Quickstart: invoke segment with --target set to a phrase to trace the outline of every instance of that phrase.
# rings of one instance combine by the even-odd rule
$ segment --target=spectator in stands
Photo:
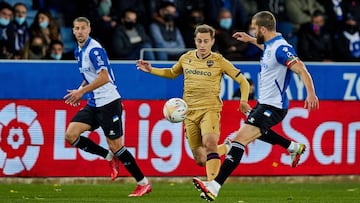
[[[236,0],[207,0],[205,5],[206,5],[204,10],[205,16],[205,22],[210,25],[214,26],[218,24],[218,16],[220,12],[220,10],[224,8],[230,11],[233,18],[233,27],[240,30],[245,30],[246,28],[246,23],[250,20],[245,18],[249,15],[247,15],[246,11],[241,2],[242,1]]]
[[[176,10],[175,4],[168,2],[163,2],[158,10],[158,14],[161,20],[153,22],[150,26],[150,34],[153,39],[154,44],[155,48],[160,48],[175,49],[172,51],[166,51],[168,52],[162,51],[156,52],[157,59],[160,60],[176,59],[179,55],[183,53],[185,48],[185,44],[182,36],[179,29],[175,24],[175,20]]]
[[[360,25],[360,0],[342,0],[341,3],[341,5],[343,13],[343,17],[346,18],[346,15],[351,14],[353,19],[357,22],[357,25]]]
[[[39,10],[35,16],[34,21],[31,25],[29,29],[30,33],[30,37],[34,38],[36,36],[40,36],[42,37],[44,42],[47,47],[49,46],[52,40],[61,40],[60,26],[58,24],[52,16],[50,12],[47,10]]]
[[[194,9],[190,11],[190,16],[189,14],[186,18],[185,16],[183,21],[186,23],[180,28],[180,32],[181,31],[185,44],[185,47],[188,48],[195,48],[194,37],[195,28],[196,26],[204,23],[204,15],[202,11],[198,9]]]
[[[226,59],[231,60],[246,60],[245,56],[245,52],[248,46],[247,43],[237,40],[233,37],[233,35],[236,31],[233,27],[233,19],[232,15],[230,11],[224,8],[222,10],[221,8],[218,18],[218,28],[216,31],[215,39],[216,47],[218,50]]]
[[[26,19],[27,21],[27,9],[25,4],[23,3],[16,3],[13,8],[14,8],[14,18],[12,22],[10,24],[8,29],[10,45],[13,60],[14,59],[20,59],[21,57],[21,52],[24,48],[25,44],[29,39],[29,29]]]
[[[135,10],[131,9],[126,9],[123,13],[121,19],[121,23],[116,27],[112,38],[113,54],[116,59],[123,59],[132,60],[139,59],[140,55],[140,50],[143,48],[152,48],[151,38],[146,34],[145,29],[142,25],[137,23],[137,14]],[[156,60],[152,51],[144,51],[144,59],[149,60]]]
[[[360,41],[359,26],[351,13],[348,13],[345,18],[342,27],[341,31],[337,34],[336,34],[334,38],[335,38],[334,43],[335,41],[335,53],[336,59],[337,61],[346,62],[359,62],[360,60]]]
[[[298,43],[297,47],[297,51],[300,58],[305,61],[333,61],[333,48],[332,37],[330,33],[325,29],[325,17],[323,12],[318,10],[313,13],[311,22],[309,23],[302,24],[298,33],[298,38],[300,43]]]
[[[11,5],[5,2],[0,2],[0,59],[8,59],[12,58],[11,47],[11,45],[9,37],[9,28],[8,30],[11,21],[13,17],[13,10]]]
[[[54,60],[63,60],[65,59],[64,55],[64,45],[62,41],[58,40],[53,40],[50,44],[48,53],[47,54],[45,58],[47,59]]]
[[[41,36],[34,36],[29,38],[31,39],[26,43],[22,53],[22,59],[44,59],[46,56],[47,47],[46,42],[45,42],[43,37]]]

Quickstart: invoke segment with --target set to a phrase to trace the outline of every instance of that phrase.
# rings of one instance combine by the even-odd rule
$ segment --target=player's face
[[[77,41],[81,44],[85,42],[89,36],[91,29],[89,25],[85,22],[74,22],[73,33]]]
[[[215,40],[211,37],[210,33],[197,33],[197,35],[195,37],[195,43],[197,51],[197,54],[201,55],[203,57],[207,56],[210,52]]]
[[[264,44],[265,42],[265,38],[263,34],[261,29],[265,29],[263,27],[256,24],[256,20],[253,19],[251,25],[250,29],[253,29],[255,32],[255,36],[258,44]]]

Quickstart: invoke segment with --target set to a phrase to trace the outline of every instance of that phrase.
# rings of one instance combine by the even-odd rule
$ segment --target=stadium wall
[[[105,160],[69,146],[63,139],[66,126],[72,117],[79,109],[64,104],[62,98],[68,89],[77,87],[81,80],[75,64],[71,62],[58,63],[48,62],[15,62],[1,61],[0,66],[0,133],[0,177],[107,177],[110,171]],[[252,142],[248,147],[241,166],[234,171],[235,176],[259,175],[264,176],[293,175],[341,175],[360,174],[360,101],[360,69],[354,64],[309,64],[309,70],[313,76],[318,94],[321,101],[319,110],[310,113],[303,108],[302,99],[306,96],[301,83],[295,76],[288,95],[293,99],[287,117],[273,129],[290,138],[307,145],[308,149],[302,157],[299,168],[291,168],[289,154],[279,146],[272,146],[259,141]],[[184,136],[182,124],[171,124],[162,117],[162,106],[167,98],[182,96],[182,79],[170,80],[159,78],[137,71],[133,62],[115,62],[113,67],[124,103],[123,121],[125,134],[124,141],[128,149],[132,152],[148,176],[184,176],[205,175],[205,168],[196,166]],[[220,141],[233,134],[244,123],[244,116],[237,111],[238,101],[226,100],[236,87],[229,79],[224,78],[222,96],[225,100],[221,120],[222,127]],[[256,74],[258,68],[256,63],[235,63],[240,68],[257,83]],[[103,146],[107,144],[100,129],[84,134]],[[129,176],[123,167],[120,175]],[[170,63],[159,64],[160,66],[169,67]]]

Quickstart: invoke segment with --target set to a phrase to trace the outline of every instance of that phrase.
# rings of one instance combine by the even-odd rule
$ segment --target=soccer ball
[[[165,118],[169,121],[173,123],[177,123],[182,121],[185,119],[188,106],[187,105],[185,101],[180,98],[172,98],[168,100],[167,100],[163,107],[163,114]]]

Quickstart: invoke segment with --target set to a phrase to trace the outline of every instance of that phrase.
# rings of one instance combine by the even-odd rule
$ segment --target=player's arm
[[[236,69],[230,62],[225,59],[223,62],[222,66],[224,70],[224,72],[228,75],[239,84],[241,94],[239,111],[240,111],[245,114],[249,112],[251,109],[250,105],[248,103],[248,99],[250,90],[250,86],[247,80],[240,70]]]
[[[240,41],[244,42],[248,42],[253,44],[260,48],[262,50],[264,50],[264,46],[263,44],[259,44],[258,45],[257,40],[256,38],[251,36],[245,32],[235,32],[233,35],[234,38]]]
[[[150,74],[156,75],[161,77],[170,78],[172,79],[177,77],[180,73],[177,70],[181,69],[177,66],[176,65],[172,68],[160,68],[152,67],[151,63],[147,61],[142,60],[138,60],[136,63],[137,68],[145,72],[152,73]]]
[[[319,101],[316,95],[314,86],[312,78],[305,65],[300,59],[289,68],[298,75],[304,84],[306,89],[307,95],[305,102],[304,108],[308,109],[309,111],[320,108],[319,107]]]

